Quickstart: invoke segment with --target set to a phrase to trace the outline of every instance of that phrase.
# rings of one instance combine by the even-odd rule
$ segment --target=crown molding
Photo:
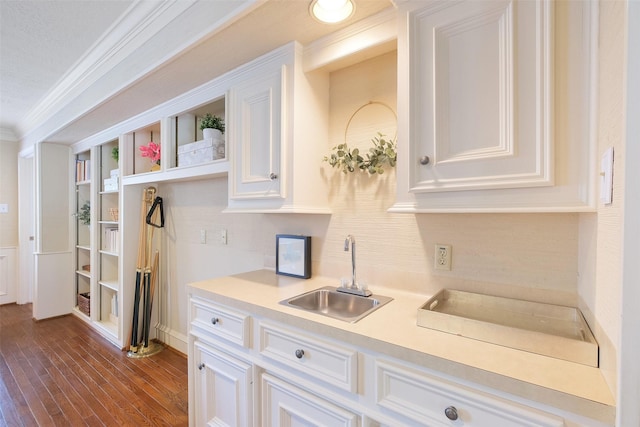
[[[162,2],[136,1],[106,33],[71,69],[61,80],[24,119],[20,126],[23,145],[28,146],[43,140],[142,79],[150,73],[207,37],[231,24],[265,1],[257,0],[216,2],[197,0],[175,0]]]

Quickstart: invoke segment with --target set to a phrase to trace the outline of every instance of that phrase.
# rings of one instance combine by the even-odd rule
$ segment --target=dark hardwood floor
[[[182,354],[166,349],[154,356],[141,359],[131,359],[79,319],[72,315],[37,322],[32,321],[32,305],[0,305],[0,426],[187,426],[188,422],[187,360]]]

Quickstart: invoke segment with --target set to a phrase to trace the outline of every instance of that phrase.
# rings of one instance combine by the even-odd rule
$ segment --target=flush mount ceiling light
[[[352,16],[355,10],[355,3],[351,0],[313,0],[309,8],[311,16],[317,20],[324,23],[337,23],[345,20]]]

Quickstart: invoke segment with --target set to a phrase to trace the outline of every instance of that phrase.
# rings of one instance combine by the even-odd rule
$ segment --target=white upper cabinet
[[[231,117],[233,138],[234,166],[230,189],[230,199],[281,199],[286,196],[286,189],[282,187],[282,180],[280,176],[281,162],[283,80],[286,76],[286,66],[272,70],[267,70],[264,74],[237,85],[230,91]]]
[[[590,4],[560,4],[544,0],[530,1],[498,0],[494,1],[430,2],[408,2],[401,4],[398,44],[398,101],[399,127],[398,200],[392,210],[401,212],[474,211],[584,211],[593,209],[594,160],[589,130],[591,69]]]
[[[320,174],[322,151],[326,146],[328,137],[329,72],[317,71],[304,73],[302,69],[302,47],[294,41],[236,70],[229,94],[228,135],[229,157],[231,162],[229,176],[229,202],[228,211],[244,212],[329,213],[326,186]]]

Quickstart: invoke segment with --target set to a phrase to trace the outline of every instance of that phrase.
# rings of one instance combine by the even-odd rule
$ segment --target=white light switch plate
[[[9,209],[8,204],[4,203],[0,204],[0,213],[8,213],[9,211]]]

